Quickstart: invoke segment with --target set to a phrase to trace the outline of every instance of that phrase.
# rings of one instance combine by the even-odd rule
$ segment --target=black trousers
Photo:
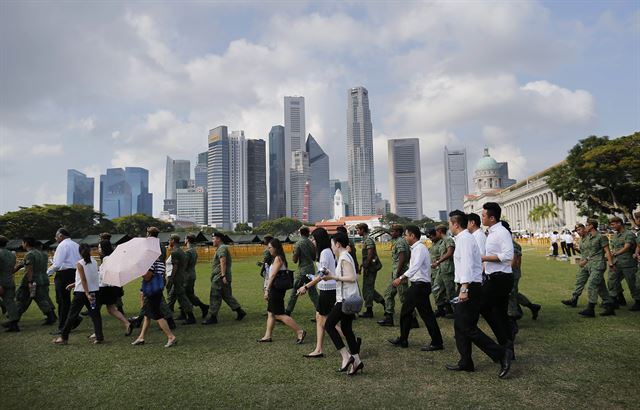
[[[86,307],[92,320],[94,328],[94,332],[96,336],[96,340],[102,341],[104,338],[102,328],[102,322],[100,313],[100,309],[96,306],[96,309],[92,309],[90,302],[84,292],[74,292],[74,297],[70,307],[67,319],[62,329],[61,337],[65,340],[68,340],[69,335],[73,326],[73,325],[79,316],[82,309]],[[97,292],[93,292],[94,298]]]
[[[58,306],[59,323],[58,327],[61,331],[64,326],[71,306],[71,291],[66,289],[68,285],[75,282],[75,269],[67,269],[65,270],[61,270],[57,272],[54,281],[56,296],[56,302]]]
[[[561,245],[561,249],[564,255],[565,254],[566,256],[567,252],[567,249],[566,242],[563,241],[559,244]]]
[[[472,358],[472,344],[474,344],[486,354],[496,363],[504,356],[504,349],[478,328],[477,324],[479,319],[480,311],[482,304],[482,284],[478,283],[470,283],[468,289],[469,289],[467,301],[454,304],[454,327],[456,346],[460,355],[459,366],[466,369],[474,369],[474,364]]]
[[[345,345],[339,333],[336,328],[336,324],[340,323],[341,329],[346,339],[351,354],[359,354],[359,347],[357,343],[355,335],[352,328],[352,323],[355,315],[347,315],[342,312],[342,302],[339,302],[334,305],[325,322],[325,330],[329,335],[337,350],[342,349]]]
[[[572,243],[568,243],[566,244],[567,252],[567,256],[571,257],[572,255],[576,255],[576,253],[574,249],[574,244]]]
[[[407,342],[410,332],[414,309],[418,311],[418,313],[424,322],[429,334],[431,338],[431,345],[435,345],[439,346],[443,344],[442,335],[430,303],[431,283],[425,282],[412,282],[405,294],[405,299],[401,309],[400,320],[401,339]]]
[[[509,296],[513,288],[514,282],[514,278],[512,273],[496,272],[485,276],[486,280],[482,285],[482,306],[480,312],[482,316],[490,326],[499,344],[508,347],[512,347],[510,324],[508,314]]]
[[[552,252],[553,256],[558,256],[558,244],[556,243],[552,243],[552,247],[553,251]]]

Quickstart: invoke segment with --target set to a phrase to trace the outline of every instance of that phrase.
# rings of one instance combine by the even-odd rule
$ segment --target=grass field
[[[72,335],[67,346],[51,345],[50,327],[40,327],[41,313],[33,303],[21,322],[22,333],[0,335],[0,402],[3,409],[44,408],[277,408],[453,408],[596,408],[600,409],[637,408],[640,397],[640,314],[622,308],[615,317],[581,318],[577,310],[560,305],[560,300],[569,296],[573,287],[576,265],[544,259],[541,251],[525,247],[521,291],[543,306],[538,321],[532,321],[528,311],[520,323],[520,331],[516,346],[518,357],[507,380],[497,379],[498,366],[474,348],[475,373],[451,373],[444,368],[445,363],[455,363],[458,357],[453,339],[453,320],[438,319],[445,341],[445,351],[425,353],[418,350],[428,337],[424,325],[411,333],[410,349],[397,349],[384,341],[399,334],[399,328],[380,328],[374,320],[362,319],[354,322],[354,329],[363,339],[362,358],[365,363],[364,374],[353,378],[335,372],[340,360],[328,337],[325,341],[325,359],[304,359],[302,355],[311,351],[315,342],[315,324],[311,322],[313,308],[307,296],[300,298],[293,317],[310,333],[304,345],[294,345],[294,335],[287,327],[277,325],[272,344],[258,344],[254,341],[264,334],[265,321],[260,279],[253,259],[234,260],[234,293],[249,315],[241,323],[234,320],[235,314],[224,304],[216,326],[179,326],[175,333],[179,340],[178,347],[164,349],[165,337],[157,328],[150,329],[145,346],[129,346],[137,334],[124,338],[120,325],[103,311],[106,344],[91,346],[86,339],[92,331],[88,317]],[[197,295],[208,300],[209,266],[201,264],[198,268]],[[126,287],[125,309],[129,315],[138,310],[137,282]],[[381,292],[388,284],[389,257],[381,254],[385,266],[378,277],[377,286]],[[376,320],[382,316],[381,308],[375,306]],[[583,294],[578,306],[584,307],[587,297]]]

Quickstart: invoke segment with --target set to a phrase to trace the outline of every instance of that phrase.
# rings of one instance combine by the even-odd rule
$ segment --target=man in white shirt
[[[501,362],[499,377],[504,378],[509,371],[512,358],[512,351],[498,344],[478,328],[477,324],[482,303],[482,275],[483,271],[480,252],[476,241],[467,229],[467,215],[458,210],[449,213],[449,230],[455,235],[456,245],[454,254],[455,280],[458,286],[458,295],[459,301],[455,305],[454,327],[456,344],[460,357],[457,365],[446,365],[447,370],[472,372],[475,370],[471,354],[472,350],[472,343],[478,347],[495,362]]]
[[[482,223],[489,227],[485,253],[481,260],[485,263],[485,281],[483,285],[483,306],[480,313],[485,319],[496,336],[498,343],[513,350],[508,313],[509,294],[513,288],[514,280],[511,266],[514,255],[513,241],[510,232],[500,223],[501,209],[497,203],[490,202],[483,204]]]
[[[549,236],[551,245],[552,247],[552,255],[555,257],[559,256],[558,255],[558,233],[557,231],[553,231]]]
[[[56,301],[58,305],[58,312],[59,320],[58,331],[52,334],[60,334],[68,315],[71,303],[71,291],[67,289],[67,286],[75,282],[75,277],[76,265],[81,258],[78,250],[80,246],[70,239],[70,234],[66,229],[60,228],[56,233],[55,238],[58,243],[53,259],[53,263],[47,271],[48,276],[56,275],[54,281],[56,293]],[[82,318],[79,316],[74,326],[75,329],[80,323]]]
[[[420,242],[421,232],[417,226],[410,225],[405,228],[405,240],[411,248],[411,255],[408,270],[392,282],[393,287],[397,287],[404,281],[408,280],[412,284],[406,291],[401,310],[400,325],[401,334],[399,338],[388,340],[392,345],[408,348],[408,339],[413,318],[413,310],[417,310],[425,324],[432,341],[423,347],[421,351],[434,351],[443,349],[442,335],[430,303],[431,283],[431,262],[429,253],[424,244]]]
[[[475,239],[480,251],[480,255],[485,255],[486,239],[487,237],[484,231],[481,227],[481,219],[479,215],[475,213],[469,213],[468,216],[468,223],[467,227],[468,231],[472,234]]]
[[[567,254],[568,257],[575,256],[574,243],[574,241],[572,233],[568,230],[566,230],[564,234],[564,241],[566,242],[566,246]]]

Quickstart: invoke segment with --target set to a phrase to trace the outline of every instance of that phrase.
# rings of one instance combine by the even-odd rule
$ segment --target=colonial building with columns
[[[496,202],[502,207],[502,217],[508,221],[513,231],[545,232],[567,228],[572,229],[578,221],[583,222],[583,217],[578,216],[578,210],[574,202],[564,200],[556,195],[547,184],[547,174],[552,167],[522,180],[504,189],[488,190],[465,196],[464,203],[464,213],[474,212],[481,215],[483,204],[487,202]],[[558,216],[554,218],[548,218],[535,222],[529,218],[529,212],[537,206],[546,203],[551,203],[556,205]]]

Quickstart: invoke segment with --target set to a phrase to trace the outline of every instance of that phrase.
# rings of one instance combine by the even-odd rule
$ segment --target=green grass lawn
[[[381,328],[371,319],[356,320],[353,328],[363,338],[362,357],[365,364],[364,374],[353,378],[335,372],[340,360],[329,338],[325,340],[325,359],[304,359],[302,355],[311,351],[315,342],[315,324],[309,321],[315,313],[307,296],[300,298],[293,317],[310,333],[304,345],[294,345],[294,335],[287,327],[277,325],[272,344],[259,344],[254,341],[264,334],[265,321],[260,279],[253,258],[233,261],[234,293],[249,315],[241,322],[234,321],[235,314],[223,305],[217,326],[179,326],[175,333],[179,340],[178,347],[164,349],[165,337],[156,327],[149,331],[144,346],[130,346],[136,335],[125,337],[117,321],[103,313],[106,344],[91,346],[86,339],[92,331],[88,317],[72,334],[68,346],[53,346],[49,332],[54,328],[40,326],[42,316],[34,303],[22,319],[20,334],[0,334],[0,401],[2,409],[43,408],[275,408],[312,407],[369,408],[452,408],[638,408],[640,381],[640,313],[620,309],[615,317],[582,318],[577,315],[578,310],[565,307],[559,301],[571,294],[577,267],[566,262],[545,260],[543,251],[525,247],[521,291],[543,307],[538,321],[532,321],[528,310],[520,323],[520,332],[516,343],[517,359],[507,380],[497,379],[498,367],[478,350],[474,348],[475,373],[451,373],[444,368],[445,363],[455,363],[458,358],[453,338],[453,320],[438,319],[445,342],[445,351],[426,353],[419,350],[428,338],[424,325],[411,333],[409,350],[394,348],[385,340],[398,335],[399,328]],[[208,301],[209,266],[202,263],[198,268],[197,294]],[[126,288],[125,309],[128,316],[138,310],[138,282]],[[384,266],[378,277],[377,286],[381,293],[388,283],[390,259],[382,254]],[[376,321],[383,315],[380,307],[375,306]],[[587,297],[583,294],[578,305],[584,307]]]

